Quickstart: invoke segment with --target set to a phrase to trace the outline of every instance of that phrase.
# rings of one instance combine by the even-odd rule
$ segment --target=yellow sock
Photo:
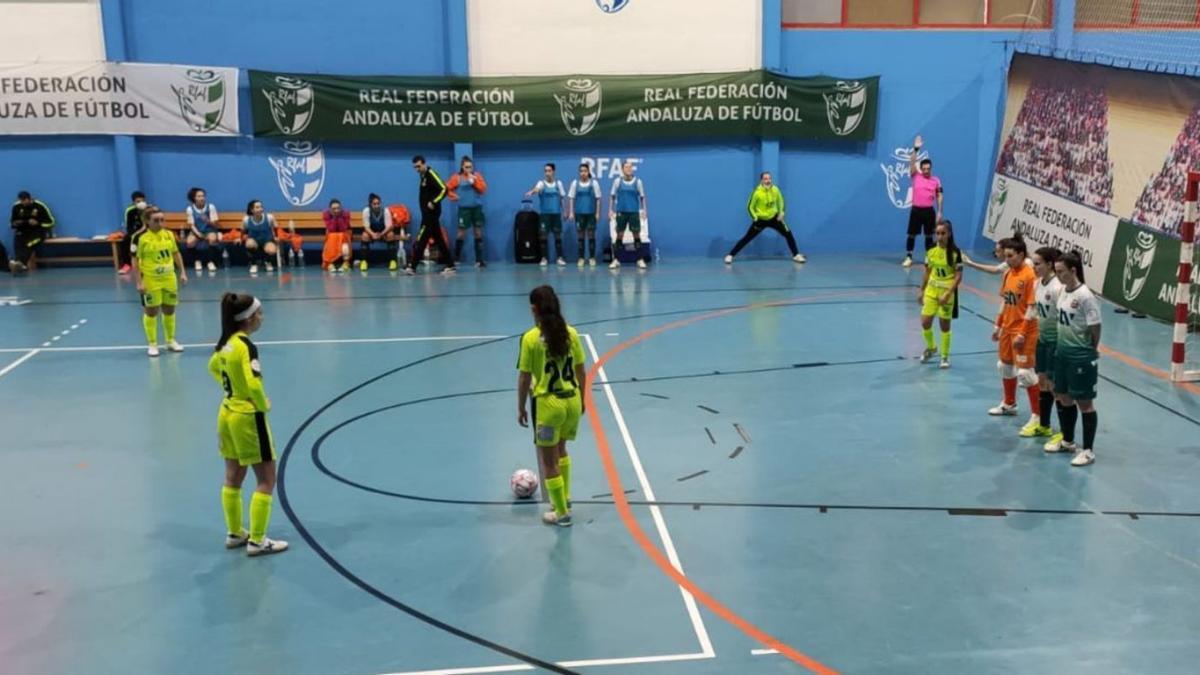
[[[931,328],[922,330],[922,335],[924,339],[926,346],[928,350],[933,350],[935,347],[935,345],[932,326]]]
[[[564,497],[567,501],[571,499],[571,466],[572,464],[570,456],[565,456],[560,458],[559,463],[560,475],[563,481]]]
[[[240,488],[234,488],[227,486],[223,486],[221,496],[222,504],[229,534],[240,535],[243,531],[243,502]]]
[[[174,341],[176,333],[176,316],[173,314],[163,314],[163,322],[165,338],[168,342]]]
[[[562,475],[546,479],[545,484],[550,500],[555,512],[559,516],[564,516],[567,512],[566,500]]]
[[[146,337],[149,345],[153,346],[157,346],[157,318],[151,316],[143,315],[143,325]]]
[[[272,496],[255,491],[252,496],[250,506],[250,540],[257,543],[262,541],[265,536],[270,518],[272,500]]]
[[[941,334],[941,356],[944,358],[948,358],[950,351],[952,331],[946,331]]]

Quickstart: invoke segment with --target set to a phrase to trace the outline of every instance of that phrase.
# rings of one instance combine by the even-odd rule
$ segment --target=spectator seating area
[[[1028,91],[1016,120],[1000,152],[997,168],[998,172],[1088,206],[1108,212],[1111,208],[1113,193],[1112,163],[1109,159],[1107,118],[1108,100],[1106,92],[1100,87],[1061,87],[1035,84]]]
[[[1178,236],[1184,212],[1184,194],[1187,172],[1200,167],[1200,106],[1191,112],[1173,144],[1161,169],[1145,187],[1135,204],[1132,218],[1135,222],[1161,231],[1172,236]]]

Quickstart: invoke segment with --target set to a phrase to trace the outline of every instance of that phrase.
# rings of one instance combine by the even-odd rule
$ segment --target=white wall
[[[761,67],[761,4],[759,0],[629,0],[618,12],[604,13],[599,4],[613,5],[615,0],[467,0],[470,74],[475,75],[518,75],[684,73],[752,70]]]
[[[105,55],[99,0],[49,0],[17,2],[5,0],[0,2],[0,62],[53,61],[104,61]]]

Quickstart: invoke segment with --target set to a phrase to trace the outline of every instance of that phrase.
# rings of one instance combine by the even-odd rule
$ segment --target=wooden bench
[[[86,263],[106,263],[111,261],[115,268],[119,266],[117,242],[111,242],[107,238],[91,239],[72,237],[56,237],[45,239],[39,247],[39,251],[31,255],[28,266],[30,270],[35,270],[39,265],[52,266],[57,264]],[[111,252],[107,255],[101,254],[107,247]]]
[[[113,238],[90,239],[71,237],[45,239],[41,246],[41,256],[35,254],[30,261],[29,269],[34,269],[38,263],[48,264],[75,262],[94,263],[111,261],[115,269],[119,269],[119,248],[122,240]],[[278,227],[293,232],[307,242],[324,242],[325,226],[321,211],[283,211],[273,213]],[[166,217],[164,227],[177,233],[182,246],[189,228],[185,212],[164,212]],[[223,233],[241,230],[244,215],[240,212],[225,212],[220,215],[219,226]],[[349,209],[353,237],[356,241],[363,230],[361,210]],[[72,254],[70,250],[92,248],[102,250],[106,243],[110,251],[109,255],[92,254],[88,255]]]

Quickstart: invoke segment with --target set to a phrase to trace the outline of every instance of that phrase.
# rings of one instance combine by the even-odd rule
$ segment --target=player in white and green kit
[[[940,220],[934,230],[936,245],[926,250],[925,271],[919,298],[922,302],[921,320],[922,334],[926,347],[921,358],[923,364],[938,353],[934,342],[932,326],[934,316],[938,316],[941,335],[941,354],[940,369],[950,368],[949,356],[952,336],[951,321],[957,317],[958,309],[957,289],[962,280],[963,271],[962,254],[955,242],[951,222],[947,220]]]
[[[132,269],[134,282],[140,295],[143,308],[143,326],[148,343],[148,356],[159,357],[157,342],[157,316],[162,313],[167,348],[174,352],[182,352],[183,348],[176,340],[176,323],[175,310],[178,303],[178,283],[186,284],[188,279],[174,233],[164,228],[165,214],[157,206],[148,206],[143,212],[143,219],[147,228],[138,238],[135,264]]]
[[[1063,286],[1058,302],[1057,348],[1055,354],[1054,387],[1060,407],[1059,412],[1063,438],[1058,448],[1046,447],[1048,452],[1076,451],[1070,464],[1074,466],[1085,466],[1095,462],[1094,443],[1098,419],[1093,403],[1098,379],[1098,350],[1101,333],[1101,316],[1099,301],[1084,283],[1082,262],[1078,253],[1065,253],[1055,265],[1057,274]],[[1080,448],[1074,442],[1075,422],[1077,411],[1083,422],[1083,440]]]
[[[534,289],[529,296],[531,310],[536,326],[525,333],[521,340],[518,364],[518,422],[523,428],[529,424],[526,402],[532,398],[535,439],[542,479],[554,510],[543,514],[543,522],[550,525],[571,526],[570,508],[571,460],[566,451],[566,443],[575,439],[584,407],[584,352],[576,329],[567,324],[561,313],[559,301],[553,289],[545,285]]]
[[[1035,371],[1038,377],[1039,397],[1039,424],[1034,429],[1026,425],[1019,434],[1024,437],[1043,436],[1052,436],[1047,446],[1062,442],[1062,435],[1054,433],[1051,427],[1051,410],[1054,404],[1054,360],[1057,347],[1058,300],[1063,287],[1054,270],[1054,265],[1062,254],[1058,248],[1044,247],[1034,252],[1032,260],[1038,279],[1035,286],[1035,296],[1038,319],[1038,338],[1035,351]]]

